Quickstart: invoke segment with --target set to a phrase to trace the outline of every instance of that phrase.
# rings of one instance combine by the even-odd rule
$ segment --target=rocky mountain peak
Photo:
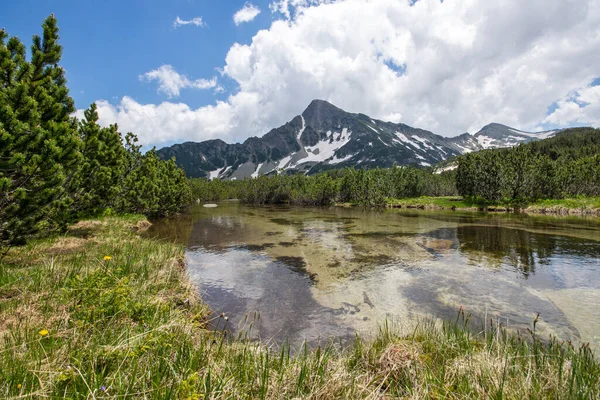
[[[361,168],[390,167],[395,164],[400,165],[432,166],[453,156],[488,148],[506,147],[533,140],[549,137],[554,131],[535,133],[524,132],[496,123],[489,124],[473,135],[466,133],[453,138],[443,137],[429,131],[405,125],[375,120],[366,115],[349,113],[324,100],[314,99],[301,114],[282,126],[271,130],[263,136],[250,138],[241,144],[227,144],[219,140],[179,144],[158,150],[160,158],[168,159],[174,156],[184,168],[188,176],[227,179],[242,179],[266,174],[283,173],[299,173],[312,174],[323,170],[351,166]]]

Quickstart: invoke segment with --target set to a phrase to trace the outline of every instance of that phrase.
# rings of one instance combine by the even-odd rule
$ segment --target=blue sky
[[[348,111],[364,113],[376,118],[423,128],[448,137],[477,130],[493,121],[527,131],[579,125],[600,126],[600,0],[580,0],[573,2],[461,0],[258,0],[250,2],[235,0],[103,0],[7,0],[0,3],[0,25],[29,45],[33,34],[39,34],[41,21],[52,12],[57,17],[64,49],[62,64],[66,69],[70,90],[79,110],[96,101],[102,125],[117,122],[123,131],[134,131],[146,146],[219,138],[229,142],[242,141],[252,135],[261,135],[300,114],[313,98],[325,99]],[[261,11],[255,17],[236,24],[233,15],[246,6]],[[202,24],[173,25],[176,18],[187,21],[202,18]]]
[[[16,1],[3,1],[0,5],[0,23],[12,35],[18,36],[29,46],[32,34],[40,33],[40,23],[53,12],[59,21],[61,40],[64,50],[62,63],[66,69],[71,94],[80,109],[99,99],[119,98],[128,95],[143,103],[156,103],[164,100],[164,96],[158,93],[153,85],[140,81],[137,76],[166,64],[174,65],[180,73],[196,77],[210,77],[218,75],[216,68],[221,67],[230,45],[235,42],[248,43],[259,29],[269,26],[273,16],[268,9],[268,1],[254,1],[255,5],[265,9],[254,21],[236,26],[232,17],[234,13],[244,6],[245,2],[237,0],[101,0],[62,0],[58,1],[38,0],[20,0]],[[227,91],[216,95],[211,91],[182,92],[179,100],[195,107],[227,97]],[[174,28],[173,23],[178,16],[185,21],[201,15],[206,26],[198,27],[191,24]],[[236,84],[225,79],[221,83],[226,89],[235,90]]]

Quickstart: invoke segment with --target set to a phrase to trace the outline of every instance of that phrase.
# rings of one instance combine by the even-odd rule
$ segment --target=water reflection
[[[557,218],[469,213],[443,213],[383,211],[335,208],[247,207],[234,204],[221,204],[216,209],[194,208],[189,214],[155,223],[147,234],[182,242],[188,247],[187,257],[190,274],[213,309],[230,315],[235,331],[247,326],[245,315],[260,312],[261,318],[253,337],[270,340],[313,341],[328,337],[347,337],[358,331],[365,333],[376,329],[376,322],[388,318],[409,325],[417,316],[430,315],[452,318],[461,305],[476,315],[501,318],[516,328],[527,327],[537,312],[541,313],[540,331],[567,339],[581,338],[597,347],[600,343],[600,314],[591,304],[600,304],[600,222],[596,219]]]
[[[560,256],[577,259],[590,257],[596,259],[600,258],[600,242],[593,240],[562,236],[558,236],[551,233],[541,233],[528,231],[520,228],[507,228],[499,226],[481,225],[460,225],[455,228],[444,228],[428,233],[428,237],[448,240],[463,254],[479,264],[494,267],[500,267],[507,266],[522,274],[525,279],[536,272],[536,266],[550,265],[553,258]]]

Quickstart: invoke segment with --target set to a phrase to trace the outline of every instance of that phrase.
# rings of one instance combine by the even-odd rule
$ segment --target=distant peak
[[[310,102],[309,107],[322,106],[332,106],[334,105],[325,100],[319,99],[315,99]]]
[[[313,99],[306,109],[301,115],[304,115],[317,112],[318,113],[330,111],[343,111],[334,105],[325,100],[317,99]]]
[[[506,125],[494,122],[493,122],[484,126],[481,130],[483,130],[487,128],[502,128],[513,129],[513,128],[506,126]]]

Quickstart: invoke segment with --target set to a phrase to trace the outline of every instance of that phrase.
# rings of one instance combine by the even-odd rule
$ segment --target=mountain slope
[[[482,149],[509,147],[517,146],[520,143],[525,143],[537,140],[545,139],[553,136],[559,131],[557,130],[531,133],[522,131],[497,123],[492,123],[484,127],[473,136]]]
[[[350,166],[369,168],[380,167],[390,167],[394,164],[429,166],[436,164],[450,157],[487,148],[505,147],[550,136],[556,132],[528,133],[498,124],[487,125],[474,135],[466,133],[454,138],[443,137],[426,130],[414,128],[404,124],[397,124],[373,119],[363,114],[349,113],[323,100],[313,100],[303,113],[281,127],[272,130],[260,138],[252,137],[240,144],[228,144],[220,140],[211,140],[198,143],[190,142],[175,145],[158,150],[158,155],[165,159],[174,156],[190,177],[200,177],[230,179],[239,179],[273,173],[315,173],[322,170]]]

